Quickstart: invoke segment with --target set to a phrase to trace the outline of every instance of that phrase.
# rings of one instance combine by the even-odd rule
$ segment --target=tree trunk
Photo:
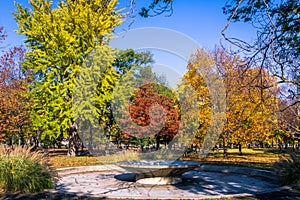
[[[77,137],[77,132],[75,122],[70,126],[69,132],[69,136],[68,138],[69,142],[68,151],[67,155],[70,156],[76,156],[78,153],[78,148],[76,146],[76,142],[78,135]]]
[[[160,141],[160,137],[158,135],[154,138],[156,138],[156,150],[159,150]]]
[[[292,143],[293,147],[293,152],[295,152],[295,140],[293,140],[293,145]]]
[[[223,155],[226,160],[228,157],[227,145],[226,144],[224,138],[223,141]]]
[[[242,144],[240,143],[238,144],[239,154],[242,155]]]
[[[70,156],[76,156],[76,151],[74,139],[73,140],[74,135],[70,135],[69,138],[68,152],[67,155]]]
[[[22,130],[22,126],[19,126],[19,132],[18,145],[20,146],[25,144],[24,140],[24,136]]]
[[[278,146],[280,150],[280,153],[282,151],[282,147],[280,142],[278,145]]]
[[[105,145],[105,155],[109,155],[109,140],[110,136],[108,132],[106,132],[106,136]]]
[[[89,138],[88,149],[91,154],[93,154],[93,134],[91,126],[89,129]]]

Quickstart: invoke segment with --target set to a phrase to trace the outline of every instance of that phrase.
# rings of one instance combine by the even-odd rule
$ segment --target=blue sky
[[[227,23],[226,17],[222,12],[222,8],[225,4],[225,0],[179,0],[174,0],[173,7],[174,13],[169,17],[163,15],[145,19],[139,16],[136,17],[134,22],[129,29],[148,27],[158,27],[171,29],[186,35],[195,40],[200,46],[212,50],[221,40],[227,47],[231,46],[223,40],[221,35],[221,31]],[[0,19],[0,26],[4,27],[8,35],[7,40],[5,44],[10,46],[22,44],[23,37],[13,32],[18,28],[11,12],[15,10],[14,1],[10,0],[1,0],[0,5],[1,12]],[[158,52],[154,50],[153,52],[155,56],[156,61],[161,64],[175,67],[181,73],[187,62],[177,57],[164,52]],[[245,39],[249,41],[254,34],[254,32],[249,25],[241,24],[234,24],[227,32],[229,35]],[[116,33],[126,30],[128,30],[129,19],[124,24],[116,28]],[[150,1],[142,0],[137,0],[137,9],[144,5],[148,5]],[[121,8],[127,5],[129,0],[121,0],[118,7]],[[28,6],[28,0],[15,0],[24,6]]]

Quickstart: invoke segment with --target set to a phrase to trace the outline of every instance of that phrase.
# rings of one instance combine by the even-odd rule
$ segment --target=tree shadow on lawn
[[[208,164],[224,166],[242,167],[254,168],[261,169],[269,170],[273,170],[273,163],[255,162],[251,162],[247,161],[243,162],[239,161],[240,162],[228,161],[207,161],[204,163]]]

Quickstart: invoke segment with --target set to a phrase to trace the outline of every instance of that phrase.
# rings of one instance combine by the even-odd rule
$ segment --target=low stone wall
[[[84,166],[74,167],[60,168],[56,169],[56,173],[57,172],[59,176],[67,176],[75,174],[86,173],[99,172],[103,172],[112,170],[120,172],[124,172],[125,170],[115,165],[97,165],[93,166]]]

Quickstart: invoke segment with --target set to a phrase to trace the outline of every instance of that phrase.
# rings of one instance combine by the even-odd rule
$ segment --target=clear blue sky
[[[171,29],[187,35],[196,41],[199,45],[208,49],[213,49],[215,45],[219,44],[222,39],[221,31],[227,22],[226,17],[222,12],[222,8],[226,1],[224,0],[174,0],[173,7],[174,12],[170,17],[166,17],[163,15],[151,18],[143,18],[139,16],[136,17],[134,22],[131,26],[131,29],[147,27],[158,27]],[[13,17],[12,13],[15,9],[13,0],[2,0],[0,3],[0,26],[4,27],[8,35],[5,45],[10,45],[10,46],[22,44],[23,37],[13,31],[17,29],[17,25]],[[251,41],[251,36],[254,36],[254,33],[250,26],[243,24],[236,24],[230,27],[228,34]],[[163,53],[156,53],[154,52],[156,60],[161,64],[170,65],[177,65],[176,68],[183,65],[187,63],[177,58],[171,58],[170,56]],[[120,32],[128,29],[128,21],[116,29],[116,32]],[[137,9],[144,5],[148,5],[150,1],[142,0],[137,0]],[[127,5],[129,0],[120,0],[119,8],[121,8]],[[28,6],[28,0],[15,0],[24,6]],[[179,71],[183,72],[180,68]]]

